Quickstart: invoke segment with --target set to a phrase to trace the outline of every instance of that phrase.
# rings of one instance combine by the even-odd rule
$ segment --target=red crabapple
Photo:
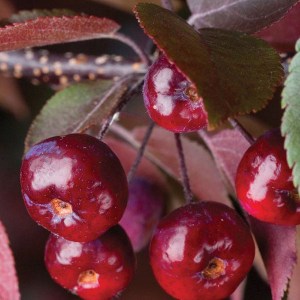
[[[126,175],[117,157],[106,144],[91,136],[83,134],[71,134],[64,136],[58,136],[47,139],[33,146],[24,157],[21,169],[21,185],[22,193],[28,212],[35,221],[50,231],[72,241],[85,242],[95,239],[102,233],[119,222],[127,204],[128,188]]]
[[[162,127],[174,132],[185,132],[196,131],[207,126],[207,114],[204,107],[202,98],[198,96],[195,86],[184,76],[178,70],[174,64],[171,64],[165,56],[161,55],[150,68],[145,79],[143,91],[145,105],[152,120]]]
[[[234,210],[222,204],[214,202],[200,202],[190,204],[175,210],[160,222],[150,244],[150,261],[155,277],[165,291],[177,299],[184,300],[219,300],[228,297],[237,287],[244,278],[252,266],[255,250],[253,239],[249,229],[246,224]]]
[[[133,276],[135,268],[135,258],[131,244],[123,229],[118,225],[111,228],[97,239],[93,241],[81,243],[66,240],[61,237],[51,234],[46,245],[45,252],[45,264],[52,278],[59,284],[73,293],[86,300],[104,300],[111,299],[119,295],[129,284]]]
[[[236,188],[237,197],[245,210],[251,215],[256,218],[263,221],[281,225],[295,225],[300,224],[300,204],[298,194],[294,187],[292,179],[292,171],[287,164],[286,155],[284,148],[284,140],[280,133],[280,129],[275,129],[267,132],[256,140],[254,144],[249,147],[239,164],[237,171],[235,184]]]

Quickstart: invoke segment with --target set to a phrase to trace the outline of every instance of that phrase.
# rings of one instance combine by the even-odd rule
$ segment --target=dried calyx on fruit
[[[161,55],[149,69],[145,79],[143,91],[144,102],[148,112],[153,121],[164,128],[174,132],[189,132],[198,130],[207,126],[207,114],[204,107],[202,98],[198,95],[195,87],[177,68],[174,64],[170,63],[164,55]]]
[[[256,140],[245,153],[239,164],[236,176],[236,190],[237,196],[244,209],[251,215],[258,219],[263,221],[281,225],[288,225],[288,226],[300,224],[300,205],[299,196],[293,184],[292,176],[292,172],[287,163],[286,156],[286,152],[284,148],[284,139],[281,135],[279,129],[275,129],[267,132]]]

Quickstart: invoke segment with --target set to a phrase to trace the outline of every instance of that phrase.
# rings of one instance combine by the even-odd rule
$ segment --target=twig
[[[192,203],[193,199],[193,195],[191,189],[189,179],[186,165],[184,155],[181,139],[179,133],[175,133],[176,146],[178,151],[180,167],[181,176],[184,192],[185,198],[187,203]]]
[[[130,183],[134,176],[139,165],[144,154],[145,149],[150,137],[152,132],[155,125],[155,123],[153,122],[151,122],[146,132],[141,145],[139,149],[133,165],[132,165],[127,177],[129,183]]]

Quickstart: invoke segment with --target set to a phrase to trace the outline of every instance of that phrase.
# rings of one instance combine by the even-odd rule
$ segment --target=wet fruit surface
[[[171,295],[177,299],[186,300],[213,300],[224,299],[232,293],[247,274],[252,265],[255,251],[254,244],[249,228],[234,210],[222,204],[213,202],[203,202],[187,205],[176,210],[162,220],[158,226],[150,245],[150,261],[155,277],[163,288]]]
[[[118,223],[126,207],[128,191],[126,175],[118,159],[107,145],[93,137],[81,134],[72,134],[64,136],[50,138],[33,146],[24,157],[21,169],[21,185],[23,197],[28,211],[32,218],[47,229],[67,239],[80,242],[93,240],[109,228]]]
[[[90,300],[104,300],[112,298],[119,295],[129,284],[133,276],[135,268],[135,259],[132,247],[128,238],[123,229],[119,226],[114,226],[96,240],[84,243],[68,241],[60,237],[51,234],[46,245],[45,254],[45,262],[48,270],[52,278],[62,286],[83,299]]]
[[[162,127],[174,132],[187,132],[199,130],[207,125],[207,114],[204,108],[202,98],[198,96],[196,89],[193,84],[182,75],[175,66],[168,61],[166,57],[161,55],[150,68],[145,79],[143,92],[145,105],[152,120]]]
[[[279,129],[275,129],[267,132],[255,141],[255,142],[245,153],[238,167],[236,178],[236,188],[237,196],[245,210],[254,217],[263,221],[283,225],[293,225],[300,224],[300,204],[299,197],[296,190],[293,185],[292,178],[292,172],[287,163],[286,158],[286,152],[283,146],[284,140],[281,135]]]

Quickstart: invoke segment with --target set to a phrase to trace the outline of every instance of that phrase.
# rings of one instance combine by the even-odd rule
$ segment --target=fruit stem
[[[176,145],[179,157],[180,170],[181,174],[181,178],[184,191],[185,199],[187,203],[192,203],[193,201],[193,196],[190,185],[187,169],[184,155],[182,143],[181,138],[179,133],[175,133],[174,136],[175,134]]]
[[[161,0],[161,3],[163,7],[171,11],[173,11],[173,6],[171,1],[169,0]]]
[[[235,129],[239,130],[239,131],[249,143],[251,146],[255,141],[255,140],[251,134],[235,119],[229,118],[228,120],[232,127]]]
[[[122,100],[116,108],[112,111],[111,111],[110,115],[102,125],[98,134],[98,139],[101,140],[102,140],[104,136],[107,132],[110,127],[110,126],[114,120],[115,114],[121,112],[122,110],[130,100],[134,94],[138,92],[139,88],[139,86],[143,83],[143,79],[141,76],[136,82],[132,84],[132,86],[126,93]]]
[[[127,178],[129,183],[130,183],[134,176],[139,165],[144,154],[145,149],[150,137],[152,132],[155,125],[155,123],[153,122],[151,122],[146,132],[141,145],[139,148],[137,155],[133,164],[131,167],[131,169],[129,170]]]

